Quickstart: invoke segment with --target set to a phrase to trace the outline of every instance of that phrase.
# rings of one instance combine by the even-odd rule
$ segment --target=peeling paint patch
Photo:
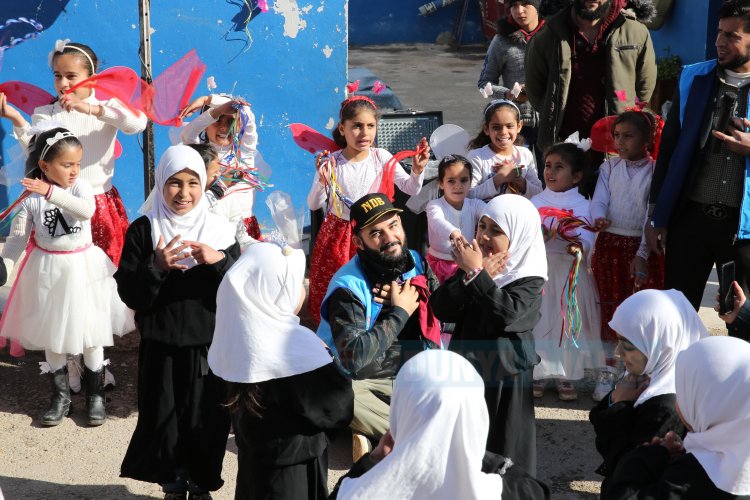
[[[135,24],[131,24],[131,29],[136,29],[137,27]]]
[[[263,127],[264,118],[264,114],[262,112],[259,123],[259,127]]]
[[[329,119],[325,127],[327,130],[331,130],[334,128],[335,124],[333,117],[329,117]]]
[[[273,7],[274,12],[284,17],[284,36],[291,38],[296,38],[299,32],[307,27],[307,22],[301,18],[301,12],[296,0],[275,0]]]
[[[340,91],[339,87],[335,87],[334,90],[336,93],[339,93],[339,89]]]
[[[323,1],[321,1],[320,5],[317,9],[317,10],[318,13],[322,13],[324,10],[324,6],[325,2]]]
[[[326,45],[322,50],[326,58],[330,58],[333,52],[333,48],[326,44]]]
[[[305,14],[307,14],[312,10],[313,6],[314,5],[310,5],[312,4],[306,6],[302,8],[301,7],[301,11]]]

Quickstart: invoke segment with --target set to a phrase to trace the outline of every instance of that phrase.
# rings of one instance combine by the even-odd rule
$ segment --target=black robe
[[[646,442],[650,442],[654,436],[663,437],[669,431],[673,431],[683,438],[686,430],[675,410],[675,394],[666,394],[653,397],[636,407],[633,401],[622,401],[609,406],[609,396],[605,398],[591,410],[589,417],[596,434],[596,447],[604,460],[596,472],[605,476],[601,490],[603,496],[609,484],[609,476],[623,455]]]
[[[243,408],[233,411],[232,418],[238,450],[238,469],[235,500],[271,499],[276,500],[318,500],[327,498],[327,447],[329,443],[328,433],[347,427],[352,420],[354,397],[350,380],[342,375],[332,363],[310,372],[259,383],[262,419],[253,415]]]
[[[501,500],[547,500],[551,498],[550,489],[546,484],[530,476],[519,466],[513,465],[502,472],[503,485],[502,493],[497,497]],[[336,500],[341,484],[345,478],[356,478],[364,475],[377,464],[367,454],[354,464],[348,473],[340,478],[328,500]],[[500,474],[506,464],[506,459],[499,455],[486,451],[482,463],[482,472]]]
[[[482,271],[467,285],[462,284],[466,273],[460,270],[432,294],[430,303],[435,314],[442,322],[457,323],[448,349],[466,357],[479,372],[486,385],[485,394],[490,417],[490,429],[486,450],[508,457],[533,477],[536,473],[536,435],[532,386],[532,367],[541,361],[534,349],[533,330],[540,317],[541,299],[544,279],[537,277],[522,278],[499,288],[486,271]]]
[[[176,270],[164,271],[154,267],[154,249],[149,218],[141,217],[132,223],[127,232],[119,267],[114,276],[123,302],[135,311],[135,318],[141,338],[139,350],[138,385],[138,422],[121,467],[121,476],[144,481],[164,484],[176,481],[178,469],[184,469],[192,481],[205,490],[213,491],[222,487],[221,470],[230,424],[229,413],[222,405],[225,401],[224,383],[208,369],[207,354],[213,335],[218,287],[225,273],[239,256],[239,245],[235,244],[224,250],[226,257],[214,265],[198,265],[184,272]]]
[[[750,500],[750,495],[737,496],[718,489],[711,480],[693,454],[686,453],[671,461],[667,449],[659,445],[649,445],[636,448],[623,456],[611,476],[607,493],[602,495],[602,500],[742,500]]]

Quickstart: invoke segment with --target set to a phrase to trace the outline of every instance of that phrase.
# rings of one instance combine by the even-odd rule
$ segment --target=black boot
[[[86,392],[86,401],[89,421],[89,425],[94,426],[102,425],[106,421],[105,403],[104,388],[103,384],[104,380],[104,365],[98,371],[91,371],[88,367],[84,367],[84,381]]]
[[[70,390],[68,380],[68,372],[67,365],[57,371],[49,373],[52,389],[52,395],[50,408],[44,414],[41,419],[41,424],[47,426],[55,426],[61,423],[64,417],[69,414],[71,401],[70,396]]]

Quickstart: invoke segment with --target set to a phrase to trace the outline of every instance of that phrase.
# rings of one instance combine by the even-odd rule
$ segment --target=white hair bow
[[[40,160],[44,160],[46,155],[50,148],[54,146],[58,142],[63,139],[70,137],[77,137],[72,132],[68,131],[57,132],[53,137],[46,139],[46,144],[40,156]]]
[[[572,133],[569,137],[565,139],[564,143],[572,143],[576,145],[580,149],[585,152],[591,148],[591,139],[587,138],[582,140],[579,137],[579,132],[577,131]]]
[[[56,53],[62,53],[67,45],[70,41],[70,39],[66,39],[62,40],[58,39],[55,43],[53,50],[49,53],[48,58],[48,65],[51,69],[53,66],[53,60]]]
[[[487,82],[485,86],[479,89],[480,94],[486,99],[492,96],[494,92],[493,89],[491,82]]]

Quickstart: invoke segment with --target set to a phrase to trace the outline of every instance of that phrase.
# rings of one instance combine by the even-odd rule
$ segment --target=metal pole
[[[151,42],[150,35],[151,31],[150,20],[150,0],[138,0],[139,4],[140,46],[139,52],[141,57],[141,76],[149,85],[152,81],[151,48]],[[146,128],[143,134],[143,159],[144,181],[144,199],[147,198],[154,185],[155,179],[154,136],[153,122],[149,120]]]

